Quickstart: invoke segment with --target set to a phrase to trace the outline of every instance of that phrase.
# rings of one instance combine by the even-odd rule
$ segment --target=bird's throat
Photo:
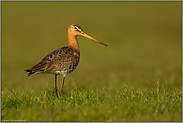
[[[77,51],[80,52],[79,47],[78,41],[77,40],[77,36],[75,35],[68,35],[68,37],[69,45],[67,46],[71,47]]]

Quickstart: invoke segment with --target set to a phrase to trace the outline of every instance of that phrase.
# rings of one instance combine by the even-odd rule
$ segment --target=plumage
[[[27,76],[31,76],[32,75],[37,73],[35,72],[42,73],[59,74],[68,74],[72,72],[77,66],[79,62],[80,57],[80,52],[78,52],[75,50],[67,46],[64,46],[64,47],[57,49],[53,51],[48,54],[37,64],[31,68],[29,69],[24,70],[28,72],[29,72]],[[61,72],[58,72],[59,71]]]
[[[63,88],[65,77],[68,74],[74,71],[76,68],[79,62],[80,58],[80,54],[79,45],[77,39],[77,35],[81,35],[88,38],[93,40],[97,42],[106,46],[108,46],[107,45],[91,37],[85,33],[83,31],[79,25],[73,24],[69,26],[68,31],[68,37],[69,45],[55,50],[46,55],[41,61],[31,68],[29,69],[23,70],[27,72],[28,72],[27,77],[35,74],[42,73],[55,74],[55,89],[57,97],[58,99],[57,88],[57,83],[56,85],[57,79],[57,75],[63,75],[63,78],[61,88],[61,94],[63,94]]]

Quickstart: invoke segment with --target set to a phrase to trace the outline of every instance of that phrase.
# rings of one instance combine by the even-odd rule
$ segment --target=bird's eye
[[[78,27],[74,27],[74,29],[78,29]]]

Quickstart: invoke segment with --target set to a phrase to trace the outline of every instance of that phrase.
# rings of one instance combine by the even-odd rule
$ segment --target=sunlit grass
[[[180,104],[182,100],[182,92],[176,89],[172,89],[167,91],[163,90],[159,90],[159,83],[157,83],[156,87],[154,87],[149,90],[136,89],[129,87],[125,86],[118,90],[112,92],[108,92],[103,89],[99,90],[93,89],[95,90],[86,89],[82,87],[76,87],[70,90],[61,98],[57,99],[53,89],[48,88],[39,93],[34,93],[34,91],[30,93],[26,92],[22,93],[18,92],[3,91],[2,98],[3,102],[1,103],[2,113],[2,119],[7,120],[11,116],[18,119],[23,119],[27,121],[181,121],[181,116],[177,113],[181,113]],[[24,112],[31,112],[23,115],[20,115]],[[5,109],[12,109],[10,113]],[[142,118],[143,115],[147,116],[146,118]],[[40,110],[41,114],[37,114]],[[13,114],[18,112],[18,115]],[[167,116],[170,112],[170,117]],[[48,117],[44,117],[45,114]]]

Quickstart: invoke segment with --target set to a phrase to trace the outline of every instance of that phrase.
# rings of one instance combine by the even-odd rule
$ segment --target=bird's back
[[[29,69],[24,70],[28,72],[29,72],[27,76],[28,76],[39,73],[43,73],[60,74],[68,74],[72,72],[77,66],[79,62],[80,56],[80,52],[68,46],[64,46],[64,47],[57,49],[53,51],[48,54],[37,64],[31,68]]]

